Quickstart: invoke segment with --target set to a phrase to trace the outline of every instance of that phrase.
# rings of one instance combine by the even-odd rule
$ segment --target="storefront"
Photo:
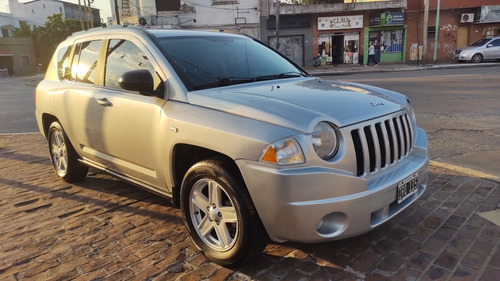
[[[287,15],[280,16],[279,25],[280,32],[279,41],[279,46],[278,51],[300,66],[307,66],[311,65],[313,60],[312,53],[312,45],[310,42],[312,41],[311,20],[311,15],[299,15],[295,16]],[[272,16],[261,22],[261,39],[267,42],[271,47],[276,48],[276,18]]]
[[[344,16],[318,17],[318,56],[320,59],[322,65],[329,64],[359,64],[359,52],[360,32],[363,27],[363,15],[354,15],[352,16]]]
[[[367,64],[368,54],[368,47],[371,42],[375,47],[375,58],[377,62],[405,62],[406,38],[407,34],[406,33],[407,28],[405,24],[405,13],[401,12],[392,12],[388,11],[381,14],[373,15],[370,16],[369,25],[371,26],[365,28],[364,37],[364,48],[365,52],[364,57],[364,64]]]

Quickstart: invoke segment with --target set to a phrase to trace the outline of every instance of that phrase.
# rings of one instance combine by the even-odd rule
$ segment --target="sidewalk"
[[[76,184],[65,183],[56,177],[49,161],[47,143],[40,134],[0,135],[0,266],[0,280],[349,280],[478,280],[483,281],[500,280],[500,227],[487,219],[483,215],[500,207],[500,184],[486,179],[474,177],[431,164],[427,190],[417,202],[378,229],[354,238],[320,244],[270,243],[260,258],[253,263],[241,268],[228,269],[209,262],[196,248],[189,237],[182,220],[180,211],[174,208],[165,200],[148,192],[120,181],[108,175],[92,170],[84,181]]]
[[[372,65],[367,67],[357,64],[352,64],[330,65],[314,67],[303,67],[310,74],[314,76],[344,75],[356,73],[390,72],[403,71],[412,71],[436,69],[472,68],[477,67],[489,67],[500,66],[500,63],[495,62],[481,63],[469,63],[447,62],[440,62],[436,64],[421,64],[411,63],[407,64],[399,63],[395,63],[387,64],[381,63],[377,66]]]

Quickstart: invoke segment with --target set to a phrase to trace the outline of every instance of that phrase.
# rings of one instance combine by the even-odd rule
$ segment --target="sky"
[[[100,14],[102,19],[103,17],[104,21],[105,23],[107,18],[108,17],[112,17],[110,2],[110,0],[94,0],[94,3],[90,6],[100,9]],[[0,0],[0,12],[7,12],[8,10],[8,0]],[[78,0],[62,0],[62,1],[71,3],[75,3],[78,4]],[[33,1],[31,0],[17,0],[21,3]],[[83,4],[83,0],[81,0],[82,5]]]

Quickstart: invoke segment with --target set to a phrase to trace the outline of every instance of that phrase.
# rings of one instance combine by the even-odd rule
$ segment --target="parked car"
[[[270,237],[272,241],[320,242],[350,237],[370,231],[390,219],[417,200],[425,191],[428,174],[427,136],[417,125],[412,106],[404,95],[375,87],[314,78],[285,57],[257,40],[243,35],[220,32],[143,29],[129,26],[98,29],[77,33],[61,43],[55,52],[44,79],[36,88],[36,116],[40,131],[47,138],[52,164],[58,176],[68,182],[84,180],[89,167],[94,167],[165,197],[181,208],[186,226],[195,244],[213,261],[223,265],[240,265],[260,256]]]
[[[484,60],[494,60],[492,59],[500,60],[500,36],[490,38],[484,38],[477,41],[468,46],[463,49],[456,50],[454,55],[454,59],[461,63],[466,61],[470,61],[476,63],[482,62]]]

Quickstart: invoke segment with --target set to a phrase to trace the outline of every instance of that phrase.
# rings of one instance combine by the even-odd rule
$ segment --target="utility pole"
[[[119,8],[118,5],[118,0],[114,0],[115,12],[116,17],[117,25],[120,25]]]
[[[434,51],[434,58],[433,56],[434,65],[436,64],[437,58],[438,40],[439,31],[440,13],[440,0],[437,1],[436,20],[435,34]]]
[[[81,30],[84,30],[84,26],[83,21],[81,7],[81,0],[78,0],[78,4],[79,16],[80,20]]]
[[[425,57],[427,53],[427,35],[428,27],[429,9],[429,0],[424,0],[424,15],[423,34],[423,44],[422,42],[423,48],[423,52],[422,50],[423,56],[423,60],[425,60]]]
[[[88,2],[89,18],[90,23],[90,27],[92,28],[94,27],[93,24],[93,18],[91,4],[93,4],[94,0],[87,0]]]
[[[279,42],[280,39],[279,34],[279,26],[280,8],[280,0],[276,0],[276,32],[275,30],[276,36],[276,50],[279,50],[280,43]]]

